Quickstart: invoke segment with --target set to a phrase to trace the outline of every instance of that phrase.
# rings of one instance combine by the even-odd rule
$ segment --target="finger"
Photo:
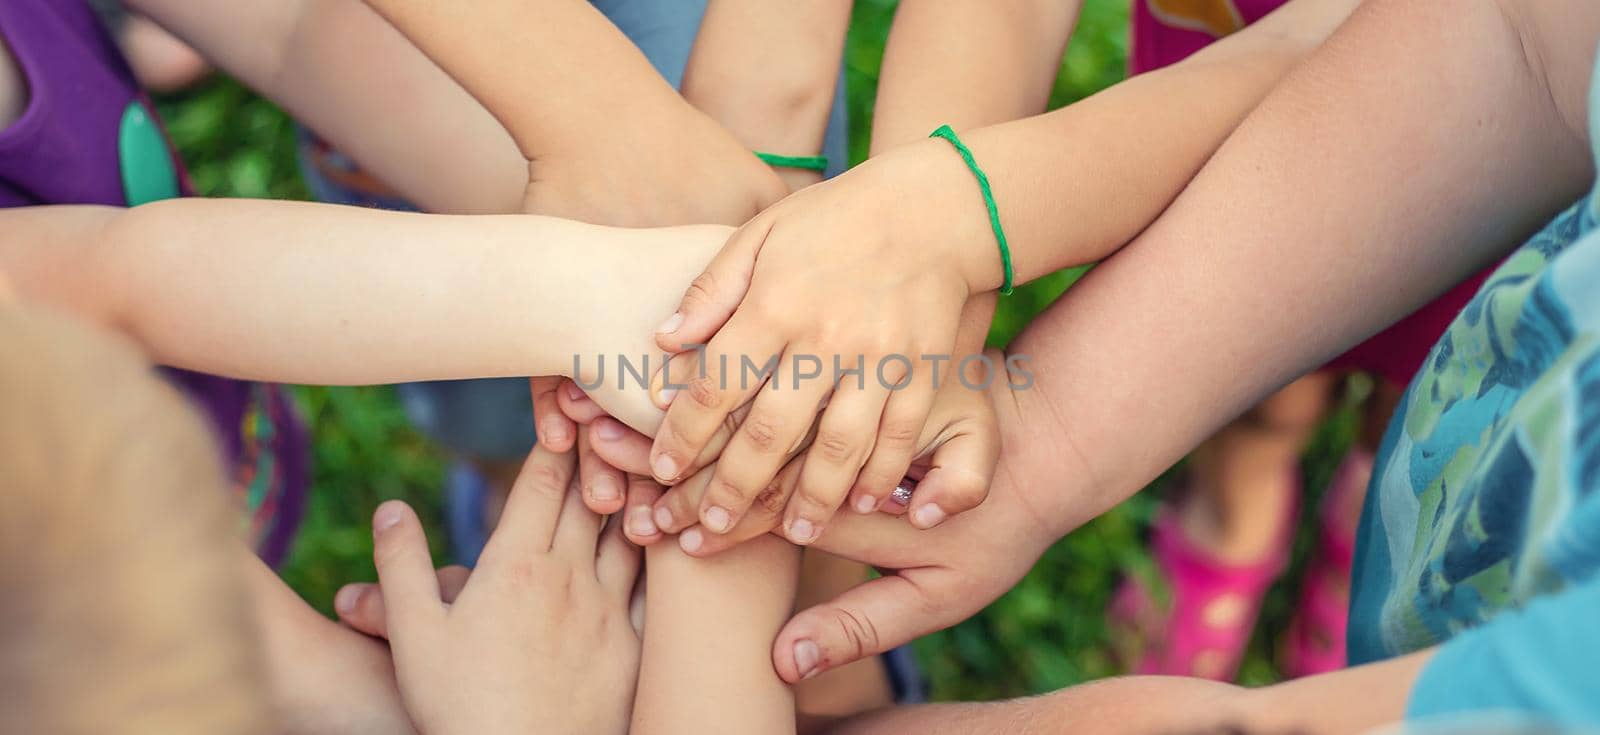
[[[532,403],[538,442],[555,452],[564,452],[571,448],[576,435],[576,425],[561,412],[557,397],[558,388],[565,379],[559,376],[541,376],[530,378],[530,387],[532,395]]]
[[[783,511],[796,489],[801,472],[802,460],[796,459],[789,463],[758,497],[739,524],[731,530],[722,534],[708,533],[698,526],[692,526],[681,533],[678,538],[680,548],[690,556],[701,557],[713,556],[751,539],[770,533],[779,526]]]
[[[854,587],[833,600],[801,611],[782,628],[773,645],[773,664],[782,679],[792,684],[872,655],[880,654],[925,634],[949,626],[973,614],[983,604],[959,593],[957,575],[941,569],[919,569],[914,576],[908,573],[879,577]]]
[[[661,349],[674,353],[683,351],[686,344],[704,344],[726,324],[747,293],[759,250],[775,220],[771,217],[758,217],[735,232],[702,273],[688,287],[677,311],[660,326],[656,333],[656,342]]]
[[[624,473],[606,462],[596,454],[588,431],[579,432],[577,444],[580,482],[582,499],[588,508],[595,513],[606,515],[618,512],[623,507],[626,482]]]
[[[340,588],[334,599],[335,611],[341,621],[354,630],[373,637],[388,638],[386,614],[381,585],[369,583],[352,583]],[[442,600],[445,604],[453,603],[464,587],[471,572],[465,566],[452,565],[438,569],[436,573]]]
[[[578,384],[570,379],[563,379],[561,385],[555,392],[557,403],[563,415],[578,424],[588,424],[607,414]]]
[[[623,525],[623,531],[627,539],[640,546],[647,546],[660,540],[663,536],[654,519],[654,506],[664,489],[651,478],[639,475],[628,475],[628,496]]]
[[[656,500],[653,510],[653,517],[659,531],[665,534],[677,534],[698,522],[698,509],[718,465],[713,464],[696,472],[693,476],[669,488]]]
[[[669,485],[689,475],[706,445],[732,412],[762,390],[767,378],[780,367],[775,357],[783,353],[783,340],[774,330],[755,327],[755,320],[735,315],[700,356],[699,367],[688,375],[671,377],[677,387],[668,386],[662,394],[671,400],[657,433],[651,454],[652,472],[658,481]]]
[[[804,456],[804,466],[799,479],[798,490],[786,508],[783,524],[785,535],[791,542],[802,545],[810,544],[820,536],[829,520],[843,503],[873,448],[873,442],[890,392],[876,380],[868,382],[845,382],[840,385],[824,411],[815,436]]]
[[[380,505],[373,515],[374,559],[379,581],[387,591],[385,617],[386,630],[403,631],[436,618],[444,612],[440,591],[423,529],[413,510],[403,501],[391,500]]]
[[[909,521],[918,528],[929,529],[942,523],[948,518],[975,508],[987,497],[999,455],[999,441],[996,432],[980,430],[956,435],[939,446],[932,455],[932,466],[916,484],[909,507]]]
[[[504,561],[523,560],[550,550],[574,471],[574,452],[555,453],[541,444],[534,447],[514,482],[497,528],[487,542],[480,558],[480,567]]]
[[[622,516],[615,516],[610,519],[600,540],[595,560],[595,573],[601,587],[612,595],[617,604],[626,605],[630,599],[641,563],[642,551],[624,535],[624,525]]]
[[[935,392],[929,380],[916,380],[906,387],[891,394],[885,407],[871,454],[862,469],[851,491],[851,505],[857,512],[866,513],[877,509],[905,475],[916,452],[916,445],[934,403]]]
[[[738,524],[758,495],[767,488],[794,451],[808,436],[822,402],[832,390],[833,381],[820,379],[821,365],[817,364],[815,376],[802,366],[799,352],[786,353],[772,377],[772,388],[760,391],[749,414],[740,424],[719,459],[716,472],[698,511],[699,522],[713,533],[726,533]]]
[[[592,564],[596,555],[600,534],[606,517],[593,513],[584,504],[575,478],[564,500],[551,548],[553,555],[571,560],[575,564]]]
[[[926,563],[925,550],[955,530],[951,526],[922,532],[898,518],[880,513],[864,515],[845,513],[835,517],[826,531],[811,547],[833,555],[881,568],[899,569],[919,566]]]
[[[588,433],[592,448],[599,459],[627,473],[651,476],[649,457],[652,440],[612,417],[601,417],[589,425]]]

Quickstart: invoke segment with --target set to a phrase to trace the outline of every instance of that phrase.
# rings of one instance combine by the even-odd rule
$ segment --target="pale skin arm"
[[[324,384],[367,384],[431,379],[574,374],[574,355],[582,355],[584,370],[595,367],[598,354],[629,354],[633,360],[650,352],[649,324],[727,234],[725,228],[707,226],[633,231],[525,215],[483,216],[419,215],[306,203],[193,199],[162,202],[131,209],[64,205],[0,211],[0,265],[18,285],[22,299],[51,303],[133,334],[158,362],[239,378]],[[638,388],[618,419],[649,429],[658,413]]]
[[[1136,733],[1208,733],[1236,726],[1246,732],[1328,735],[1361,733],[1402,719],[1410,690],[1432,651],[1254,690],[1214,682],[1174,677],[1132,677],[1103,680],[1036,697],[988,703],[955,703],[895,708],[872,713],[841,723],[829,731],[843,735],[914,732],[936,735],[1044,735],[1069,731],[1086,735]]]
[[[644,647],[631,731],[647,735],[694,735],[707,732],[793,733],[795,729],[794,697],[789,687],[775,674],[768,654],[772,640],[792,606],[796,589],[800,550],[782,539],[766,535],[711,559],[692,559],[674,544],[655,544],[646,550],[647,575]]]
[[[682,94],[687,101],[720,123],[747,148],[783,155],[810,156],[821,151],[839,77],[840,63],[851,12],[850,0],[818,0],[796,3],[761,0],[710,0],[683,79]],[[778,174],[792,191],[821,180],[820,172],[779,167]]]
[[[472,97],[375,12],[360,3],[337,0],[253,0],[225,3],[215,0],[130,0],[129,5],[196,47],[209,60],[280,105],[406,197],[428,211],[459,213],[500,213],[518,211],[527,178],[526,162],[504,128]]]

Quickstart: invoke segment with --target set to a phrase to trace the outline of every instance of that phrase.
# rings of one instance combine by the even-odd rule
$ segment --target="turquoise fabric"
[[[1380,451],[1358,537],[1348,643],[1352,664],[1383,659],[1440,645],[1412,692],[1407,717],[1418,718],[1473,712],[1508,712],[1578,726],[1600,726],[1600,682],[1591,663],[1600,653],[1600,478],[1600,233],[1597,228],[1597,192],[1571,206],[1515,253],[1489,278],[1440,340],[1407,391]]]

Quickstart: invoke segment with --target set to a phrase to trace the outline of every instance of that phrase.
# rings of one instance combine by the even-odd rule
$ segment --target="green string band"
[[[959,138],[953,129],[948,125],[943,125],[930,134],[930,138],[935,137],[945,139],[955,148],[977,180],[985,204],[992,229],[997,240],[1004,272],[1002,285],[999,291],[1002,295],[1010,295],[1013,290],[1014,275],[1012,259],[1007,239],[1001,224],[997,206],[988,177],[975,160],[970,150]]]
[[[818,171],[823,171],[828,167],[829,161],[826,156],[788,156],[755,151],[755,155],[762,161],[770,166]]]

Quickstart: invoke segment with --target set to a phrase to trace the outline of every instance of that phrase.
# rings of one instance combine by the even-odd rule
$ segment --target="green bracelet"
[[[1013,290],[1014,275],[1012,259],[1006,236],[1001,224],[997,206],[988,177],[975,160],[970,150],[960,139],[949,125],[943,125],[931,133],[929,137],[943,138],[953,145],[977,180],[987,211],[991,226],[998,243],[1003,269],[1003,282],[999,291],[1003,295],[1010,295]]]
[[[755,151],[755,155],[766,164],[775,167],[780,167],[819,171],[823,171],[828,167],[829,159],[825,156],[788,156]]]

